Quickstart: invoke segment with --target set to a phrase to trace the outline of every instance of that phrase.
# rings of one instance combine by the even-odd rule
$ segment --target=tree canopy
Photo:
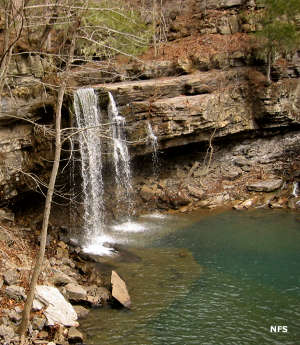
[[[270,70],[271,64],[275,57],[275,53],[287,53],[291,52],[299,47],[300,39],[300,34],[298,22],[300,21],[300,0],[261,0],[259,3],[265,7],[261,20],[262,30],[257,33],[257,35],[260,39],[262,43],[262,48],[268,59],[268,78],[270,81]]]

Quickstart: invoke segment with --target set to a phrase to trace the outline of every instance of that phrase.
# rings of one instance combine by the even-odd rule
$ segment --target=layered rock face
[[[182,148],[188,152],[190,148],[189,144],[205,144],[222,140],[223,147],[233,142],[237,143],[246,138],[262,137],[282,134],[289,131],[298,131],[300,118],[300,53],[296,53],[288,59],[278,59],[272,67],[272,84],[268,83],[265,76],[265,61],[256,56],[256,46],[252,44],[249,34],[259,29],[258,17],[261,10],[254,1],[239,0],[207,1],[190,0],[185,2],[173,0],[163,2],[163,14],[165,18],[164,36],[168,41],[161,44],[156,58],[151,50],[142,56],[143,63],[130,61],[125,63],[117,60],[113,63],[96,63],[72,70],[71,85],[75,87],[93,86],[98,92],[101,105],[105,112],[108,100],[107,91],[111,92],[114,96],[122,116],[126,118],[127,139],[131,142],[130,148],[132,156],[142,156],[151,153],[152,147],[147,142],[149,123],[158,139],[160,150],[166,150],[165,157],[172,148]],[[11,79],[11,93],[7,92],[2,99],[2,112],[0,120],[0,203],[4,204],[26,190],[29,183],[33,188],[35,184],[28,172],[47,177],[52,159],[52,138],[43,134],[43,125],[53,126],[53,98],[44,94],[43,89],[38,82],[48,67],[43,59],[36,57],[16,58],[10,67],[10,74],[19,76]],[[176,170],[176,163],[170,163],[170,169]],[[38,126],[26,120],[38,122]],[[70,114],[64,114],[67,121]]]
[[[29,173],[36,173],[41,176],[47,174],[50,165],[47,160],[52,158],[51,145],[52,147],[52,138],[43,133],[43,125],[38,123],[43,123],[42,117],[49,116],[52,118],[52,106],[53,98],[33,97],[30,99],[17,99],[15,104],[5,104],[6,99],[2,99],[2,111],[0,119],[0,154],[1,158],[0,163],[0,205],[6,204],[11,199],[17,196],[21,192],[28,190],[28,186],[34,186],[36,183],[33,178]],[[37,121],[36,126],[33,121]]]
[[[212,138],[219,138],[239,134],[262,131],[270,129],[282,129],[299,125],[299,110],[300,91],[298,79],[284,79],[266,87],[263,74],[248,67],[238,67],[227,71],[213,70],[205,72],[195,72],[191,74],[175,77],[164,77],[143,81],[135,81],[110,84],[101,84],[95,86],[104,105],[107,92],[113,92],[121,112],[126,118],[128,129],[128,139],[132,141],[133,153],[138,154],[145,154],[152,148],[144,144],[147,137],[147,123],[151,124],[154,134],[158,137],[161,149],[185,145],[191,143],[208,141]]]

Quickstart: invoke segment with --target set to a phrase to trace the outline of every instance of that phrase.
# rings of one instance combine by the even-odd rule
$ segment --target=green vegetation
[[[79,31],[79,39],[77,45],[78,53],[86,58],[95,58],[93,57],[106,58],[121,53],[127,55],[137,55],[143,52],[149,45],[152,34],[152,27],[146,25],[142,19],[140,14],[137,10],[129,9],[126,5],[119,1],[103,1],[99,4],[94,1],[90,1],[89,9],[83,13],[82,26]]]
[[[285,54],[291,52],[299,47],[300,39],[300,33],[297,24],[297,19],[299,22],[300,10],[300,0],[261,0],[260,2],[265,8],[261,21],[263,28],[257,35],[260,39],[262,43],[262,50],[268,61],[268,66],[267,77],[270,82],[270,73],[271,65],[274,60],[276,53],[283,53]]]

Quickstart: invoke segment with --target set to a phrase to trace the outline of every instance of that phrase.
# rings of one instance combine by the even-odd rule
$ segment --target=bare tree
[[[49,183],[47,193],[45,204],[42,227],[40,245],[38,255],[32,275],[28,294],[23,311],[23,316],[19,331],[21,338],[21,345],[23,345],[25,340],[25,334],[27,330],[29,321],[29,317],[35,293],[35,289],[42,266],[44,258],[46,245],[47,233],[51,208],[56,179],[59,167],[61,152],[61,115],[63,100],[67,85],[67,82],[71,64],[74,56],[75,40],[76,31],[74,30],[72,41],[69,50],[69,55],[65,72],[62,78],[62,83],[60,87],[59,86],[56,108],[56,122],[55,126],[56,130],[55,143],[55,154]]]

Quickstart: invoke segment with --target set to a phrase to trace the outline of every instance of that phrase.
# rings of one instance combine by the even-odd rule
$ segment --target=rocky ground
[[[88,314],[90,308],[96,308],[108,303],[111,299],[111,288],[109,278],[98,271],[90,260],[80,258],[81,252],[79,247],[70,246],[57,237],[49,236],[48,247],[41,275],[39,279],[33,310],[30,321],[28,336],[28,344],[60,344],[79,343],[83,342],[83,336],[77,329],[80,319]],[[29,227],[23,227],[15,223],[11,213],[6,215],[6,219],[1,218],[0,259],[1,268],[0,283],[0,344],[19,344],[19,338],[17,334],[17,329],[22,317],[22,311],[28,287],[30,274],[38,244],[38,237],[39,231]],[[56,229],[62,233],[63,229]]]
[[[213,208],[225,206],[237,209],[246,209],[251,207],[282,208],[299,209],[300,205],[297,185],[299,181],[300,154],[298,144],[300,137],[298,132],[279,135],[275,138],[269,136],[252,139],[246,139],[238,142],[225,145],[221,142],[212,140],[211,146],[191,146],[189,153],[185,150],[181,153],[177,149],[175,155],[169,154],[168,158],[162,155],[160,163],[160,178],[146,177],[141,174],[137,180],[138,197],[142,200],[136,204],[144,205],[144,212],[152,207],[164,210],[186,212],[199,208]]]

